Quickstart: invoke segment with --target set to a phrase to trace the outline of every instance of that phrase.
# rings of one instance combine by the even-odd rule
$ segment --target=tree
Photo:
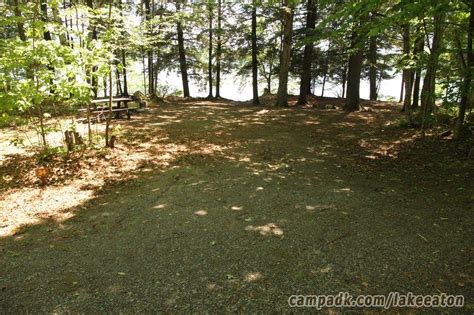
[[[207,3],[208,14],[209,24],[209,37],[208,58],[208,79],[209,91],[208,98],[213,98],[213,71],[212,67],[213,47],[213,6],[210,0]]]
[[[147,50],[147,57],[148,79],[148,92],[151,96],[155,93],[154,74],[153,55],[153,51],[150,47]],[[143,1],[145,8],[145,19],[148,23],[147,22],[147,27],[150,28],[151,27],[149,23],[152,18],[151,8],[150,4],[150,0],[143,0]],[[150,36],[152,32],[148,31],[148,36]]]
[[[405,62],[403,73],[403,79],[405,90],[405,94],[403,106],[403,111],[410,113],[412,91],[413,87],[413,78],[414,74],[411,68],[411,48],[410,31],[410,27],[408,24],[403,26],[403,50]]]
[[[424,136],[427,118],[434,108],[435,98],[436,74],[437,69],[442,47],[442,39],[445,26],[444,23],[446,16],[444,12],[440,11],[435,11],[433,18],[433,28],[434,26],[432,44],[430,50],[430,54],[423,83],[421,94],[422,125],[422,135]]]
[[[369,78],[370,94],[369,99],[374,101],[377,100],[377,89],[378,91],[377,84],[377,43],[378,37],[376,36],[371,36],[369,39],[369,51],[368,55],[369,69]]]
[[[349,57],[348,67],[347,84],[347,94],[345,103],[344,108],[347,111],[354,111],[359,109],[360,97],[360,82],[363,59],[363,52],[360,46],[361,44],[361,38],[360,34],[357,30],[353,30],[350,49],[352,52]]]
[[[422,72],[421,66],[418,64],[419,62],[420,56],[422,55],[424,48],[424,36],[421,32],[421,28],[419,27],[417,32],[417,36],[415,40],[415,45],[413,53],[414,57],[414,58],[417,63],[417,67],[415,71],[415,78],[413,86],[413,97],[412,108],[414,109],[418,108],[419,103],[420,87]]]
[[[220,98],[221,72],[221,67],[222,47],[221,37],[222,35],[221,23],[222,17],[222,0],[218,0],[217,13],[217,37],[216,58],[216,98]]]
[[[278,88],[276,106],[288,106],[288,93],[287,89],[288,81],[288,73],[290,61],[291,45],[293,25],[293,7],[289,0],[283,0],[282,8],[283,18],[282,22],[283,30],[282,50],[280,59],[280,63],[279,84]]]
[[[302,70],[300,84],[300,89],[299,98],[297,104],[301,105],[306,104],[307,100],[306,99],[307,94],[310,93],[311,75],[311,71],[312,55],[314,47],[312,42],[310,42],[311,32],[315,29],[316,20],[317,0],[307,0],[307,6],[306,29],[306,38],[307,42],[304,49],[304,57],[302,65]]]
[[[251,33],[252,39],[251,37],[252,49],[252,82],[253,98],[252,102],[255,106],[260,104],[258,92],[258,60],[257,55],[258,57],[257,42],[257,9],[256,2],[257,1],[253,0],[252,5],[252,24],[251,29],[252,27]]]
[[[472,77],[472,68],[474,67],[473,44],[474,18],[474,1],[471,1],[470,6],[469,23],[468,28],[467,41],[467,45],[466,50],[467,58],[464,69],[465,73],[462,86],[458,117],[455,130],[455,137],[459,138],[461,134],[465,116],[467,106],[469,97],[472,89],[471,85]]]
[[[179,62],[183,88],[183,94],[185,98],[190,96],[188,76],[186,58],[186,53],[184,45],[184,38],[182,24],[181,19],[178,19],[177,26],[178,47],[179,55]],[[177,0],[176,5],[177,12],[180,12],[180,4],[181,0]]]

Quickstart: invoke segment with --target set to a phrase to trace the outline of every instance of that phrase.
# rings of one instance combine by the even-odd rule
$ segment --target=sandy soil
[[[367,103],[365,111],[347,114],[332,107],[338,100],[320,100],[316,108],[253,107],[238,103],[197,101],[177,101],[164,104],[129,121],[121,121],[123,131],[118,149],[97,154],[89,153],[51,165],[55,177],[50,186],[40,189],[31,174],[34,161],[25,162],[20,169],[13,169],[20,157],[10,155],[0,166],[3,177],[0,195],[2,235],[0,239],[0,313],[36,312],[75,313],[164,311],[169,313],[195,311],[290,312],[286,299],[293,294],[334,294],[345,291],[355,294],[386,294],[393,291],[435,294],[442,292],[466,295],[466,313],[473,312],[473,222],[474,198],[472,194],[473,162],[468,157],[469,148],[434,136],[422,141],[414,131],[397,127],[395,121],[400,116],[398,104]],[[324,309],[325,313],[338,313],[339,309]]]

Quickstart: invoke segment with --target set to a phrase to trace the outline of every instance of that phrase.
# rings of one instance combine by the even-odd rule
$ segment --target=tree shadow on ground
[[[369,113],[347,115],[339,112],[285,109],[235,108],[231,110],[206,108],[185,110],[163,106],[160,110],[131,123],[132,128],[140,126],[174,143],[191,143],[228,146],[222,153],[183,151],[166,167],[144,172],[132,179],[105,184],[95,192],[95,197],[64,211],[69,214],[62,219],[43,218],[34,224],[20,228],[13,234],[0,239],[0,271],[0,312],[37,311],[57,312],[144,311],[289,311],[287,300],[291,294],[336,294],[341,291],[357,294],[386,294],[392,291],[432,294],[442,292],[473,297],[470,258],[472,199],[456,190],[467,183],[466,177],[446,176],[443,188],[432,186],[419,187],[416,174],[393,173],[390,168],[357,169],[373,149],[359,145],[362,139],[377,135],[385,122]],[[146,127],[154,123],[170,120],[169,115],[176,118],[170,124]],[[366,116],[372,119],[369,125],[361,125]],[[162,140],[150,139],[153,146]],[[153,121],[153,115],[164,116]]]

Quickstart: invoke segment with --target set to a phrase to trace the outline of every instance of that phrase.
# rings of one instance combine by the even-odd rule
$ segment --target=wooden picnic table
[[[115,113],[115,118],[119,118],[121,113],[125,113],[128,119],[132,118],[131,117],[131,113],[133,110],[128,108],[128,103],[134,100],[129,97],[117,97],[112,99],[112,103],[116,103],[117,105],[112,107],[111,111]],[[94,107],[90,110],[90,114],[96,114],[96,120],[100,122],[100,116],[109,113],[109,106],[105,106],[99,107],[96,105],[110,102],[110,98],[102,98],[100,99],[95,99],[90,102]],[[86,112],[87,114],[88,108],[84,109],[79,109],[79,112]],[[123,103],[125,107],[120,107],[121,103]]]
[[[119,103],[123,102],[126,104],[129,102],[133,101],[133,99],[129,97],[120,97],[116,98],[112,98],[112,102],[115,103],[119,104]],[[91,101],[92,104],[107,103],[111,102],[109,98],[101,98],[99,99],[95,99]]]

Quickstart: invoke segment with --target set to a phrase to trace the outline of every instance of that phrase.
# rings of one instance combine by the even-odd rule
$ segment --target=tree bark
[[[123,69],[122,68],[123,86],[123,91],[121,91],[121,95],[125,96],[129,96],[128,91],[127,73],[126,56],[126,52],[124,48],[122,48],[120,52],[121,54],[121,62]],[[120,11],[122,33],[121,35],[124,40],[126,38],[126,34],[125,30],[124,21],[123,11],[122,0],[118,0],[118,8]]]
[[[368,55],[369,67],[369,76],[370,94],[369,99],[374,101],[377,100],[377,40],[378,40],[377,36],[372,36],[369,40],[369,51]]]
[[[129,96],[128,89],[127,75],[126,58],[126,53],[124,49],[123,48],[121,52],[122,54],[122,64],[123,68],[122,72],[123,78],[123,95],[125,96]]]
[[[153,50],[150,48],[148,48],[147,53],[148,78],[148,91],[151,96],[155,93],[154,76],[153,55]],[[144,0],[145,10],[145,17],[146,21],[150,21],[151,19],[151,15],[150,0]],[[152,35],[151,34],[150,35],[148,31],[148,36]]]
[[[184,97],[190,97],[189,85],[188,78],[186,58],[186,53],[184,45],[184,38],[182,26],[181,22],[178,21],[177,24],[178,47],[179,53],[179,59],[181,75],[183,88],[183,93]],[[178,0],[176,4],[177,8],[177,11],[180,11],[180,0]]]
[[[411,100],[413,84],[413,71],[405,66],[403,73],[405,89],[405,96],[403,104],[403,109],[401,110],[409,114],[412,100]],[[410,32],[410,28],[408,24],[403,27],[403,51],[406,59],[410,58],[411,47]]]
[[[359,36],[356,31],[353,31],[351,43],[351,50],[356,50],[350,56],[348,66],[347,95],[345,103],[344,110],[349,111],[355,111],[359,109],[360,99],[360,80],[362,67],[363,57],[363,52],[360,46],[359,40],[360,42]]]
[[[300,89],[299,98],[297,104],[302,105],[307,104],[307,96],[310,92],[309,88],[311,83],[311,68],[313,49],[313,43],[305,43],[303,62],[302,66],[303,70],[301,74]],[[313,34],[310,33],[314,30],[316,21],[317,0],[307,0],[307,6],[306,29],[306,40]]]
[[[399,103],[403,102],[404,90],[404,86],[405,84],[404,79],[402,74],[401,87],[400,94]]]
[[[218,0],[217,26],[217,37],[216,58],[216,98],[220,98],[220,92],[221,72],[221,58],[222,50],[221,35],[222,29],[221,31],[222,9],[222,0]]]
[[[98,80],[96,74],[98,66],[93,66],[92,68],[91,78],[90,82],[92,87],[93,94],[96,99],[98,95]],[[92,40],[97,40],[97,30],[96,26],[91,23],[89,23],[90,35],[90,42],[94,41]],[[87,0],[86,2],[88,7],[92,10],[94,9],[94,5],[93,0]],[[67,23],[67,19],[66,17],[66,21]]]
[[[293,16],[294,12],[293,7],[289,5],[289,0],[283,0],[283,24],[282,22],[283,30],[282,51],[281,53],[280,64],[279,83],[277,95],[277,106],[288,106],[288,93],[287,89],[288,83],[288,74],[290,59],[291,47],[291,43],[293,27]]]
[[[48,5],[46,0],[41,0],[40,7],[42,13],[41,15],[41,19],[43,23],[48,23]],[[45,40],[50,41],[52,40],[52,37],[50,31],[45,27],[44,29],[43,36]]]
[[[347,67],[346,65],[343,69],[342,80],[342,98],[345,98],[346,94],[345,96],[346,89],[347,73]]]
[[[53,15],[54,21],[58,24],[62,25],[63,22],[60,16],[60,13],[57,7],[56,6],[52,6],[51,8]],[[62,32],[58,34],[58,37],[61,45],[65,46],[68,44],[67,41],[67,37],[65,32]]]
[[[212,6],[209,2],[208,4],[209,18],[209,38],[208,59],[208,77],[209,91],[208,98],[213,98],[213,85],[212,66],[212,62],[213,44],[212,39],[213,41],[213,29],[212,31],[213,23],[213,13]]]
[[[413,97],[412,108],[414,109],[418,107],[419,105],[420,83],[421,83],[421,68],[417,64],[417,68],[415,72],[415,78],[413,86]],[[417,61],[419,58],[421,53],[423,52],[424,48],[424,36],[418,32],[418,36],[416,40],[415,39],[414,57]]]
[[[260,105],[259,97],[258,92],[258,76],[257,43],[257,9],[256,4],[254,0],[252,2],[252,28],[251,32],[252,32],[251,36],[252,50],[252,81],[253,95],[253,99],[252,103],[255,105]]]
[[[423,112],[427,115],[431,113],[434,107],[435,99],[436,72],[438,68],[439,57],[440,53],[443,34],[444,29],[445,13],[441,12],[434,17],[434,30],[431,51],[429,58],[425,76],[423,81],[423,85],[421,93],[421,108]]]
[[[115,72],[116,78],[115,82],[116,84],[116,96],[122,96],[123,94],[121,80],[120,72],[117,66],[116,69],[116,74]]]
[[[467,47],[467,57],[465,73],[462,90],[461,98],[459,107],[458,118],[456,123],[455,132],[455,138],[459,138],[462,133],[462,129],[463,125],[469,97],[471,93],[472,69],[474,65],[473,46],[472,48],[473,42],[474,20],[474,1],[471,1],[470,15],[469,20],[468,32]]]
[[[22,18],[21,10],[20,9],[18,0],[14,0],[13,2],[14,6],[14,11],[13,9],[16,18],[18,18],[17,25],[18,34],[20,38],[22,41],[26,41],[26,36],[23,22],[21,22]]]

